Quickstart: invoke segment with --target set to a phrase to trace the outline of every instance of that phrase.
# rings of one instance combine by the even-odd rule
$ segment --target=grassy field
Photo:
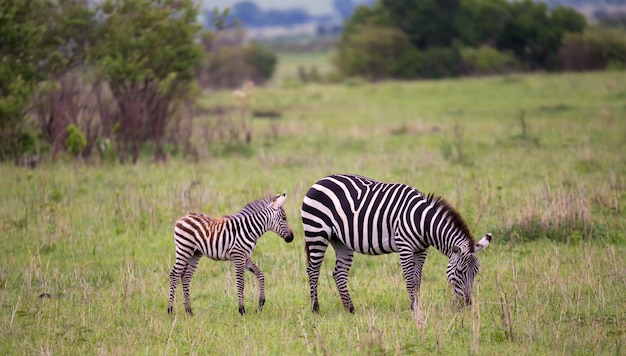
[[[179,156],[157,165],[144,158],[137,165],[44,163],[34,170],[6,164],[0,165],[0,354],[169,354],[330,354],[377,354],[618,355],[626,353],[626,208],[626,72],[552,75],[519,75],[474,79],[366,84],[356,80],[334,85],[308,85],[295,88],[278,85],[255,91],[254,107],[281,112],[281,119],[253,119],[252,146],[216,153],[201,140],[206,118],[197,119],[194,140],[199,150],[199,161]],[[411,313],[397,254],[379,257],[356,256],[349,283],[357,314],[345,313],[332,279],[334,253],[327,254],[320,279],[320,315],[311,314],[300,212],[301,199],[315,180],[334,172],[352,172],[384,180],[408,183],[423,191],[442,195],[463,214],[476,237],[493,231],[493,243],[478,255],[482,267],[474,286],[476,301],[472,309],[454,307],[445,276],[446,257],[433,249],[425,263],[420,313]],[[253,257],[266,274],[267,305],[261,313],[255,312],[257,295],[253,274],[246,274],[246,317],[239,316],[232,264],[202,259],[191,286],[193,317],[185,315],[179,287],[173,317],[166,314],[170,270],[174,261],[173,222],[188,211],[201,211],[214,216],[233,213],[253,199],[285,190],[289,193],[285,207],[296,239],[289,245],[270,232],[260,240]],[[204,96],[206,106],[231,104],[229,93]]]

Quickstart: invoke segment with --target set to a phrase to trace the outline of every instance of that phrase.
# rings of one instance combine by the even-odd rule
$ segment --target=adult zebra
[[[407,287],[411,310],[416,307],[422,276],[422,269],[429,246],[433,246],[450,258],[447,270],[447,277],[457,295],[466,303],[471,303],[472,282],[480,267],[475,253],[488,246],[492,234],[488,234],[477,244],[462,217],[442,198],[424,194],[414,188],[404,184],[382,182],[362,176],[346,174],[338,174],[322,178],[311,187],[304,198],[302,206],[302,215],[308,264],[307,268],[313,312],[319,312],[317,285],[323,257],[329,244],[333,246],[337,257],[333,275],[345,309],[353,314],[354,308],[347,287],[348,275],[355,251],[363,254],[376,255],[398,252]]]
[[[189,288],[191,279],[199,260],[203,255],[215,260],[230,260],[234,264],[238,294],[238,306],[240,314],[245,314],[244,301],[244,270],[247,269],[255,274],[259,283],[259,311],[265,303],[264,280],[264,274],[250,257],[259,237],[269,230],[279,235],[288,243],[293,240],[293,232],[287,221],[286,215],[282,207],[286,198],[286,192],[273,198],[260,199],[249,203],[239,212],[233,215],[214,218],[204,214],[196,213],[190,213],[177,221],[174,228],[174,236],[176,251],[176,259],[175,264],[170,274],[170,285],[168,313],[172,313],[176,287],[181,274],[185,309],[188,314],[193,315],[190,303]]]

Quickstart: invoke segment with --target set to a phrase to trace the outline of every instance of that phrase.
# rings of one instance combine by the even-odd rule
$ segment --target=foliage
[[[82,154],[87,144],[87,140],[85,136],[77,127],[71,124],[67,128],[68,136],[65,141],[65,145],[69,153],[76,157]]]
[[[362,26],[353,30],[351,35],[346,37],[339,48],[335,63],[342,74],[350,76],[362,76],[374,80],[393,77],[406,77],[412,74],[408,65],[411,60],[410,55],[415,52],[407,36],[402,32],[394,28],[373,26]]]
[[[441,78],[458,76],[462,71],[462,67],[461,56],[459,50],[455,48],[439,48],[434,47],[421,51],[419,51],[414,61],[417,68],[417,75],[421,78]]]
[[[252,42],[245,46],[225,46],[220,48],[212,54],[205,67],[201,68],[202,75],[207,77],[207,86],[215,88],[235,88],[241,85],[245,80],[251,80],[258,84],[263,84],[271,78],[275,70],[277,62],[277,56],[254,42]]]
[[[482,46],[478,48],[472,48],[470,47],[461,49],[460,53],[463,64],[463,73],[471,75],[499,74],[513,72],[519,68],[519,64],[516,57],[510,53],[502,53],[491,47],[487,46]]]
[[[0,162],[20,155],[26,148],[22,143],[21,137],[28,135],[25,121],[28,101],[35,85],[45,74],[40,70],[47,57],[47,26],[51,17],[52,2],[44,0],[29,1],[24,0],[0,1],[0,52],[2,56],[0,63]]]
[[[504,0],[451,0],[441,1],[427,0],[381,0],[372,7],[360,7],[346,23],[344,33],[338,45],[339,55],[351,55],[351,49],[346,47],[360,43],[362,39],[352,41],[351,36],[364,36],[358,32],[359,26],[375,25],[398,30],[408,38],[412,46],[399,56],[404,63],[409,64],[403,59],[418,57],[413,60],[424,62],[424,65],[412,65],[402,71],[402,78],[424,77],[434,78],[463,74],[458,54],[460,48],[488,46],[492,47],[502,54],[489,53],[493,59],[497,56],[503,61],[509,62],[508,58],[512,53],[521,65],[519,69],[537,69],[556,70],[562,68],[558,51],[564,33],[583,31],[586,26],[585,17],[573,9],[564,7],[548,8],[545,3],[528,0],[511,2]],[[343,65],[338,67],[342,74],[349,75],[363,70],[351,70]],[[453,66],[448,70],[439,65],[439,60],[444,60],[446,65]],[[377,73],[359,74],[373,78],[380,77]],[[338,59],[338,63],[350,63],[353,59]],[[484,49],[477,52],[488,55]],[[383,52],[384,46],[378,50]],[[370,48],[376,44],[372,42]]]
[[[95,63],[108,82],[115,100],[119,109],[120,131],[117,136],[120,160],[137,161],[142,143],[151,142],[156,146],[155,158],[164,159],[163,142],[165,135],[165,129],[175,110],[177,103],[190,95],[195,77],[195,69],[200,63],[203,57],[202,47],[196,42],[201,27],[197,24],[198,7],[190,0],[169,0],[156,2],[149,0],[108,0],[100,4],[104,19],[98,33],[99,42],[93,49]]]
[[[510,5],[506,0],[462,0],[460,3],[460,8],[455,20],[455,25],[458,29],[459,39],[464,45],[474,47],[484,45],[495,45],[497,37],[503,30],[511,16]]]
[[[255,71],[250,79],[257,83],[263,84],[270,79],[275,71],[278,59],[276,55],[254,42],[251,42],[248,47],[245,54],[246,56],[246,61]]]
[[[611,65],[621,66],[623,69],[626,65],[626,34],[620,31],[598,28],[591,28],[581,34],[575,33],[566,34],[560,49],[560,54],[566,70],[591,70],[606,69]]]
[[[558,56],[558,50],[563,35],[566,31],[579,32],[584,29],[585,21],[582,15],[571,9],[557,8],[550,13],[544,3],[533,2],[529,0],[511,3],[511,17],[497,40],[498,48],[511,51],[527,66],[531,69],[541,68],[551,70],[561,68]]]
[[[390,20],[396,27],[407,35],[414,46],[422,50],[433,47],[449,47],[458,36],[458,30],[454,25],[456,17],[460,7],[461,0],[381,0],[378,4],[383,7],[389,15]]]

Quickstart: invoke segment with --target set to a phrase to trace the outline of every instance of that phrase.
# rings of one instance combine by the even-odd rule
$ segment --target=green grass
[[[137,165],[44,163],[34,171],[8,164],[0,165],[0,354],[435,354],[623,354],[626,347],[626,257],[626,178],[626,72],[552,75],[520,75],[474,79],[367,84],[355,81],[335,85],[277,86],[256,90],[254,106],[281,111],[281,120],[254,119],[252,146],[243,153],[215,154],[203,139],[204,117],[195,122],[194,140],[200,159],[173,157],[165,164],[152,164],[147,156]],[[320,279],[320,315],[311,314],[300,213],[301,200],[311,184],[328,173],[351,172],[412,185],[424,191],[440,194],[457,207],[476,236],[492,231],[495,237],[489,248],[479,253],[481,271],[475,284],[475,307],[461,310],[453,305],[445,276],[446,257],[433,249],[425,263],[420,314],[412,315],[397,255],[374,257],[356,255],[349,283],[357,314],[345,313],[332,279],[334,254],[329,250]],[[285,207],[296,238],[288,245],[271,232],[261,239],[252,257],[266,274],[267,303],[262,313],[255,313],[257,294],[253,274],[246,274],[246,317],[239,316],[232,264],[202,259],[192,282],[191,294],[195,317],[185,316],[179,287],[173,317],[166,314],[170,270],[174,262],[173,221],[192,209],[216,216],[235,212],[252,199],[285,190],[289,193]],[[230,104],[229,92],[203,97],[203,105]],[[524,113],[525,135],[521,123],[521,109]]]

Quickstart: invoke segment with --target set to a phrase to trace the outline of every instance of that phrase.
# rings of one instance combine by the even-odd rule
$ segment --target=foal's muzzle
[[[294,237],[294,236],[293,232],[291,232],[285,237],[284,238],[285,242],[289,243],[293,241]]]

